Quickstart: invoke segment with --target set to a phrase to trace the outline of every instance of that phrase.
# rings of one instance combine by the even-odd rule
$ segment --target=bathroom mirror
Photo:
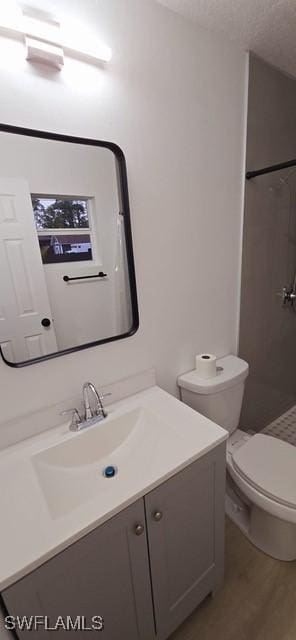
[[[120,148],[113,143],[77,138],[0,124],[0,343],[2,356],[7,364],[15,367],[22,366],[132,335],[138,329],[138,311],[131,231],[125,158]]]

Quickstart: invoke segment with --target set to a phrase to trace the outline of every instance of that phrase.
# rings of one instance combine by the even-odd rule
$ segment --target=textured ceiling
[[[296,0],[158,0],[158,2],[207,28],[221,33],[226,37],[236,42],[242,47],[253,51],[268,61],[296,77]]]

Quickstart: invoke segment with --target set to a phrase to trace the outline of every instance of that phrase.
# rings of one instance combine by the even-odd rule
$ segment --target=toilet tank
[[[245,385],[245,381],[248,375],[249,367],[245,361],[233,355],[229,355],[217,360],[217,375],[209,379],[203,379],[199,377],[197,371],[194,370],[179,377],[178,382],[181,392],[181,397],[182,401],[194,409],[218,424],[231,433],[238,427],[243,399]]]

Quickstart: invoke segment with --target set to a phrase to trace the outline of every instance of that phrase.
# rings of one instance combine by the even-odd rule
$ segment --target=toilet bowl
[[[217,375],[210,379],[202,380],[194,370],[177,378],[182,401],[229,431],[227,450],[226,512],[253,544],[269,555],[280,560],[290,561],[296,559],[296,448],[286,442],[265,434],[250,435],[238,429],[245,384],[249,369],[248,364],[236,356],[229,355],[217,361]]]

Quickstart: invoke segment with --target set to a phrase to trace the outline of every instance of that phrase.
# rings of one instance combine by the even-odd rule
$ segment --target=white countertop
[[[4,589],[110,518],[229,437],[226,431],[188,407],[158,387],[154,386],[108,407],[108,416],[103,424],[138,407],[145,409],[155,416],[155,428],[142,434],[138,445],[139,458],[130,465],[127,453],[122,457],[117,476],[106,481],[106,489],[98,495],[93,495],[82,504],[61,515],[53,516],[39,481],[33,459],[39,453],[74,438],[82,438],[87,429],[79,433],[70,432],[68,423],[12,446],[0,452],[0,507],[1,511],[0,546],[0,590]],[[108,456],[110,464],[115,463],[112,454]],[[101,423],[88,429],[100,429]]]

